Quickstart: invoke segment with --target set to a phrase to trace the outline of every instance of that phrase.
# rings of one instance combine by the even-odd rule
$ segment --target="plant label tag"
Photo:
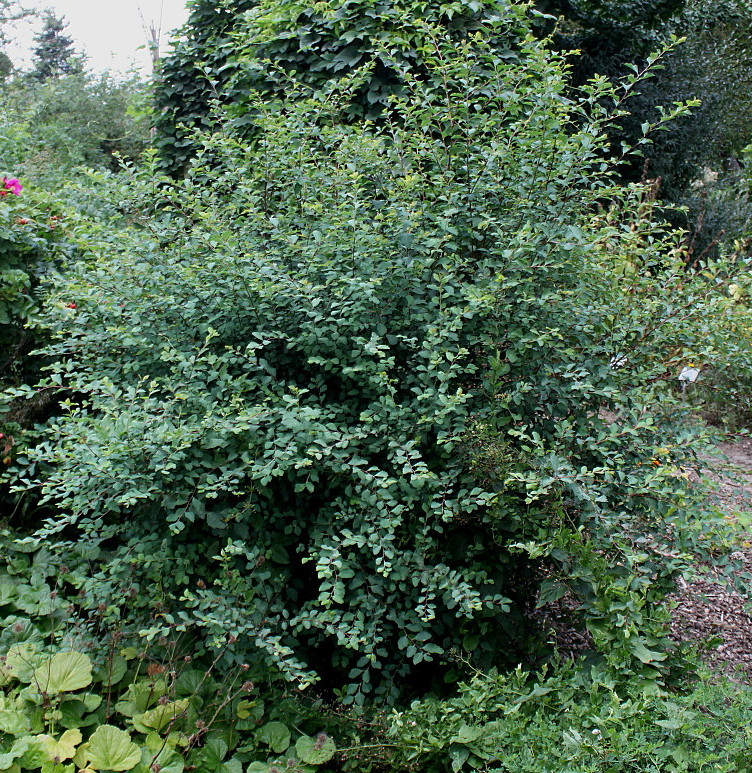
[[[692,383],[696,382],[699,376],[700,372],[700,368],[688,367],[684,367],[678,377],[680,382]]]

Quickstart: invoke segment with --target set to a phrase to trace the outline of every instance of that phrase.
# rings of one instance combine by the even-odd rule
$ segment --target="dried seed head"
[[[316,738],[314,745],[314,749],[321,749],[324,745],[328,739],[326,733],[319,733]]]

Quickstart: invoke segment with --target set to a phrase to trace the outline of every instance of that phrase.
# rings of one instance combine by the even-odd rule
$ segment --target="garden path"
[[[706,579],[698,578],[683,583],[671,600],[677,604],[672,613],[671,632],[675,640],[709,644],[704,651],[704,659],[710,666],[746,683],[752,683],[752,567],[752,439],[741,437],[718,445],[722,457],[718,460],[708,460],[708,466],[700,473],[714,485],[714,491],[711,495],[729,518],[740,524],[742,536],[747,531],[750,539],[741,539],[738,549],[731,554],[735,566],[728,569],[714,568]],[[728,580],[733,580],[737,590],[730,588]]]

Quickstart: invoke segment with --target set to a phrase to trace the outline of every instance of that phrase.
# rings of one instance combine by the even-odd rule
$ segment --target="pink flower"
[[[3,189],[15,195],[20,195],[22,190],[22,186],[17,178],[11,178],[3,177],[2,184],[3,182]]]

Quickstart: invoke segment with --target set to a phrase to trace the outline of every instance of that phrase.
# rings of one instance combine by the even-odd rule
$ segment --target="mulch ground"
[[[724,575],[711,569],[706,571],[707,579],[699,578],[683,583],[669,601],[676,605],[672,612],[671,635],[676,641],[696,643],[704,648],[704,660],[715,669],[752,685],[752,607],[748,594],[734,589],[734,585],[743,588],[752,582],[752,544],[741,540],[739,547],[730,557],[735,566]],[[700,471],[703,476],[714,487],[711,496],[730,520],[748,519],[752,510],[752,439],[740,438],[734,441],[720,444],[719,449],[721,455],[718,459],[708,460],[708,467]]]

